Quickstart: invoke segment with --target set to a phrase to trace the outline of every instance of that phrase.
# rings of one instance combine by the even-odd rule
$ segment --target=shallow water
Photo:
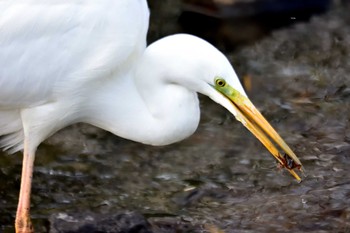
[[[33,183],[32,214],[36,230],[40,232],[48,231],[50,223],[58,213],[97,213],[110,214],[120,211],[132,210],[143,214],[151,221],[161,219],[192,223],[205,233],[205,226],[211,225],[228,232],[350,232],[350,176],[348,170],[350,163],[350,83],[349,75],[350,33],[348,7],[341,6],[324,15],[315,17],[308,23],[302,23],[273,33],[264,39],[228,54],[240,77],[251,77],[253,87],[248,93],[253,102],[294,150],[305,166],[307,176],[300,185],[286,172],[278,169],[273,158],[253,136],[223,109],[205,97],[201,97],[202,117],[200,125],[196,133],[188,139],[173,145],[164,147],[152,147],[124,140],[90,126],[79,124],[63,130],[43,143],[38,150]],[[21,154],[10,155],[0,154],[0,232],[12,232],[20,180]]]

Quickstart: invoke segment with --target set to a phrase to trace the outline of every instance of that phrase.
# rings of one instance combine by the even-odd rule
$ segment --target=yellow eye
[[[221,78],[217,78],[215,81],[215,83],[217,86],[224,87],[226,85],[226,81],[225,80]]]

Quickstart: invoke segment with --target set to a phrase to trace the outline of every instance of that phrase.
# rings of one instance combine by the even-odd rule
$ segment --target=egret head
[[[217,49],[205,41],[197,37],[189,35],[179,34],[164,38],[148,47],[148,51],[157,59],[153,60],[157,65],[152,64],[152,58],[146,60],[151,63],[146,65],[157,67],[155,76],[161,79],[160,83],[164,82],[177,84],[194,92],[197,92],[207,96],[217,103],[221,105],[234,115],[236,119],[242,123],[253,135],[255,135],[277,160],[283,168],[284,167],[299,181],[301,180],[297,173],[292,169],[297,168],[301,169],[301,162],[290,148],[251,102],[248,98],[235,72],[227,58]]]

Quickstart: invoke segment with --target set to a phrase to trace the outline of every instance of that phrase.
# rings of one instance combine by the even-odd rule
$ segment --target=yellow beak
[[[239,121],[258,139],[277,160],[281,166],[285,168],[301,183],[301,177],[293,170],[296,168],[303,172],[301,162],[295,154],[280,136],[256,108],[248,98],[243,95],[238,91],[226,83],[224,79],[216,78],[215,81],[215,89],[218,91],[228,99],[229,99],[237,113],[235,116],[238,121]],[[275,143],[284,151],[283,157],[277,148],[276,148]]]

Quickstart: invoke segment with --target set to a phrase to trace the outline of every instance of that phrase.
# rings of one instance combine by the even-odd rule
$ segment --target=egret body
[[[227,109],[240,121],[262,142],[278,161],[300,180],[292,168],[300,167],[301,163],[287,145],[259,113],[247,97],[230,63],[224,55],[211,45],[203,40],[194,36],[182,34],[169,36],[157,41],[146,48],[146,36],[148,28],[149,12],[146,0],[58,0],[5,0],[0,2],[0,132],[0,147],[11,152],[23,150],[23,164],[21,185],[16,220],[16,232],[33,232],[29,216],[31,182],[36,149],[42,141],[64,127],[77,122],[85,122],[109,131],[118,136],[146,144],[157,145],[164,145],[179,141],[191,135],[198,126],[200,115],[197,93],[204,94]],[[274,143],[287,153],[287,158],[279,153]]]

